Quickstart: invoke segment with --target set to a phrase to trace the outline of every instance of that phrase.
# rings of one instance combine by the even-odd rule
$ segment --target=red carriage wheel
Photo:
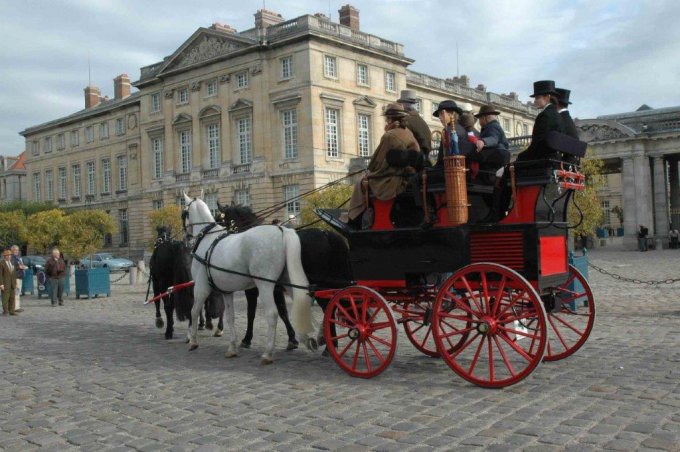
[[[543,303],[534,289],[520,274],[502,265],[491,263],[478,263],[464,267],[456,272],[441,286],[434,305],[432,322],[434,338],[438,351],[451,369],[468,381],[482,387],[499,388],[517,383],[529,375],[542,361],[547,341],[547,322]]]
[[[415,348],[426,355],[433,357],[438,357],[440,356],[432,335],[432,327],[431,323],[433,302],[429,301],[415,301],[413,302],[406,302],[398,310],[402,315],[400,321],[403,325],[406,335]]]
[[[551,289],[549,295],[544,296],[547,314],[549,336],[544,361],[554,361],[566,358],[577,351],[587,340],[593,328],[595,317],[595,306],[592,292],[585,278],[577,269],[570,265],[568,279],[561,286]],[[555,308],[557,302],[560,307]]]
[[[381,373],[390,363],[396,351],[397,333],[395,320],[389,306],[382,296],[374,290],[360,286],[355,286],[340,290],[331,300],[324,314],[324,335],[328,351],[339,366],[353,377],[371,378]],[[336,335],[333,335],[331,325],[335,326]]]

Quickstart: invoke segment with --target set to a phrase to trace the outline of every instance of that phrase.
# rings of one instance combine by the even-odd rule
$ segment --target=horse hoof
[[[317,351],[318,349],[318,345],[317,341],[313,338],[307,338],[306,343],[307,348],[312,351]]]
[[[286,349],[288,351],[293,350],[298,348],[298,343],[297,341],[293,342],[294,341],[289,341],[287,346]]]
[[[246,342],[242,341],[240,345],[240,348],[244,348],[249,349],[251,346],[251,344]]]
[[[215,337],[221,337],[223,335],[223,331],[221,330],[216,330],[213,335]]]
[[[205,328],[208,330],[212,331],[213,329],[213,325],[211,324],[207,324],[206,323]]]
[[[198,328],[198,330],[203,330],[205,329],[204,326],[205,325],[199,325]]]
[[[239,355],[235,352],[226,352],[225,354],[225,358],[234,358],[238,356]]]
[[[268,358],[263,358],[261,361],[261,365],[264,366],[268,365],[273,364],[273,360]]]
[[[164,326],[164,322],[162,318],[161,317],[157,317],[155,323],[156,327],[159,329],[163,328]]]
[[[189,351],[193,351],[197,349],[198,348],[198,344],[190,344],[189,349]]]

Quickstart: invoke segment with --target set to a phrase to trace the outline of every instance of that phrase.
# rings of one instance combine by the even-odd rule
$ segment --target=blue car
[[[133,264],[131,260],[123,258],[117,258],[110,253],[99,253],[91,255],[89,258],[82,259],[80,262],[82,268],[108,268],[112,272],[124,271],[127,272]]]

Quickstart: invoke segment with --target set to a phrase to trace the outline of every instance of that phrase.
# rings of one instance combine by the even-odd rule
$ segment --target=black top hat
[[[569,101],[570,95],[570,90],[561,88],[555,88],[556,94],[557,92],[558,103],[566,105],[573,103]]]
[[[454,111],[459,114],[462,114],[462,109],[458,107],[455,101],[451,100],[445,100],[440,103],[439,104],[437,108],[433,113],[433,117],[438,117],[440,112],[443,110],[450,110]]]
[[[551,95],[549,94],[555,95],[557,94],[555,90],[555,82],[551,80],[544,80],[542,81],[536,81],[533,85],[534,89],[534,93],[529,97],[535,97],[539,95]]]
[[[500,115],[500,112],[495,108],[491,105],[482,105],[478,113],[474,115],[477,118],[488,115]]]

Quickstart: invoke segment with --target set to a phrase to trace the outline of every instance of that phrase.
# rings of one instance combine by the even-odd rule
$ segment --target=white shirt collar
[[[559,108],[558,113],[561,113],[565,111],[568,111],[568,108],[562,108],[564,109],[560,109]]]

